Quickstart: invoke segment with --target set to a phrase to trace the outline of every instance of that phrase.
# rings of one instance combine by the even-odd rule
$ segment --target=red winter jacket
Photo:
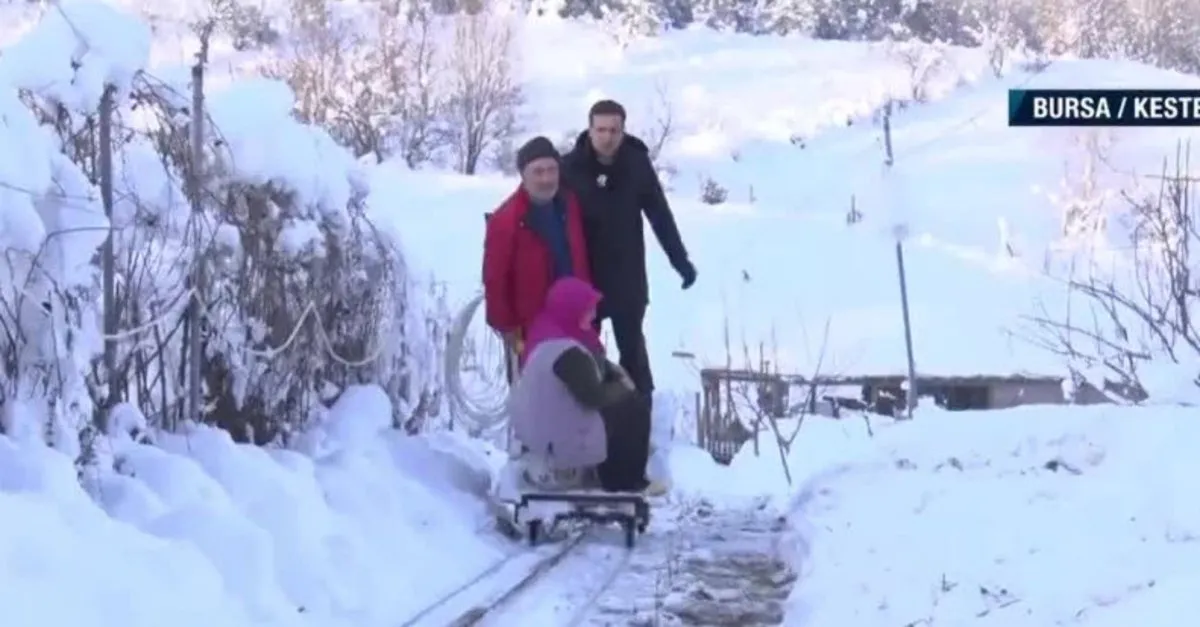
[[[525,221],[531,202],[524,188],[520,188],[503,202],[487,221],[484,246],[483,277],[487,325],[502,333],[517,332],[523,336],[526,328],[540,311],[554,277],[553,262],[550,249]],[[563,189],[567,205],[567,235],[576,276],[590,283],[591,277],[580,208],[576,196]]]

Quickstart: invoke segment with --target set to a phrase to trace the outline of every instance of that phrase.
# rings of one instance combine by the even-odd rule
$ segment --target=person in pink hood
[[[556,281],[550,288],[543,308],[530,325],[525,339],[521,372],[510,392],[509,407],[514,436],[522,444],[525,463],[524,481],[537,489],[564,489],[588,487],[587,475],[609,457],[609,438],[616,435],[605,423],[604,412],[633,396],[634,386],[624,371],[604,357],[604,346],[592,324],[602,295],[587,282],[574,277],[565,277]]]

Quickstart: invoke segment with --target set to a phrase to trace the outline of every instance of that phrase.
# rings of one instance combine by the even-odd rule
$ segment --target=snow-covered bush
[[[287,443],[290,435],[311,425],[346,386],[371,382],[383,387],[397,406],[396,425],[411,420],[413,412],[436,412],[436,379],[426,371],[437,360],[440,311],[428,315],[419,302],[427,295],[413,289],[396,234],[376,229],[367,202],[366,178],[355,158],[321,127],[297,121],[291,114],[297,100],[286,84],[263,78],[244,80],[205,95],[203,136],[199,151],[193,140],[193,85],[165,82],[142,70],[149,53],[149,32],[139,21],[104,4],[81,0],[48,10],[40,24],[0,58],[0,102],[7,153],[0,153],[0,255],[0,425],[6,434],[45,440],[87,461],[87,440],[105,425],[106,408],[137,406],[154,427],[172,428],[193,419],[216,423],[243,441]],[[200,333],[201,414],[187,415],[189,345],[193,333]],[[197,303],[199,330],[187,310]]]
[[[1200,71],[1200,53],[1194,44],[1200,32],[1200,9],[1190,0],[1064,0],[1056,2],[1033,0],[775,0],[764,3],[723,0],[565,0],[552,4],[563,17],[601,20],[623,46],[636,37],[649,36],[668,28],[685,28],[698,23],[715,29],[765,35],[800,33],[821,39],[880,41],[897,39],[897,31],[905,31],[905,39],[984,48],[994,73],[1003,75],[1013,57],[1070,55],[1091,58],[1126,58],[1191,73]],[[541,15],[548,11],[546,2],[527,3],[530,13]]]
[[[229,36],[232,47],[236,50],[259,50],[279,43],[281,36],[278,25],[274,23],[261,6],[241,3],[236,0],[210,0],[210,5],[217,28]]]
[[[928,101],[930,84],[941,73],[946,69],[947,61],[946,51],[943,46],[926,44],[910,40],[894,42],[890,45],[889,53],[904,69],[907,76],[909,91],[905,96],[907,100],[917,103],[924,103]]]
[[[100,348],[99,274],[93,258],[108,234],[109,224],[94,185],[97,130],[95,113],[108,85],[123,93],[149,54],[149,31],[103,4],[65,3],[45,13],[41,24],[0,56],[0,147],[0,256],[0,414],[4,433],[24,438],[43,438],[71,456],[81,453],[80,436],[89,430],[94,408],[86,379],[90,361]],[[75,31],[75,23],[87,23],[97,30],[87,38]]]
[[[701,185],[701,202],[710,205],[720,205],[727,201],[729,193],[727,189],[710,177],[705,177]]]
[[[292,91],[280,81],[247,78],[211,97],[209,110],[215,135],[203,200],[211,231],[211,245],[205,249],[205,345],[203,370],[209,419],[241,438],[262,443],[288,437],[322,417],[325,407],[349,384],[379,383],[400,402],[401,411],[416,405],[431,391],[416,387],[406,360],[425,336],[424,317],[410,307],[414,297],[398,240],[371,222],[365,177],[354,157],[321,128],[296,121],[289,115],[296,103]],[[395,416],[397,424],[409,417]]]

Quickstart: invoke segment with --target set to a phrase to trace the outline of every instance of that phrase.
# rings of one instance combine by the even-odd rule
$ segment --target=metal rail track
[[[524,594],[533,591],[540,583],[551,581],[550,575],[578,555],[582,560],[581,565],[594,562],[577,551],[586,539],[593,538],[600,526],[588,526],[579,533],[559,543],[516,552],[501,559],[404,622],[401,627],[485,627],[493,619],[522,599]],[[587,590],[580,602],[572,603],[573,612],[569,622],[561,623],[562,627],[574,627],[582,622],[603,593],[610,587],[625,566],[631,552],[622,546],[619,550],[621,555],[597,577],[588,577]],[[572,581],[570,586],[574,587],[580,582]],[[615,552],[619,547],[609,546]]]
[[[601,541],[587,544],[576,551],[571,551],[546,570],[487,607],[479,608],[473,621],[465,624],[474,627],[506,627],[523,622],[540,622],[565,627],[575,627],[582,624],[600,599],[626,567],[633,553],[622,544]]]
[[[591,611],[604,593],[608,591],[618,576],[623,572],[632,556],[632,550],[626,550],[622,556],[603,578],[599,585],[592,588],[589,592],[584,603],[579,604],[569,621],[563,627],[579,627],[588,616]]]
[[[590,530],[588,529],[566,541],[567,543],[551,556],[539,562],[518,580],[513,582],[495,595],[468,609],[446,627],[474,627],[483,623],[494,612],[521,595],[525,591],[533,587],[536,582],[551,572],[570,554],[579,546]]]
[[[589,533],[590,529],[586,529],[561,543],[517,551],[500,559],[468,581],[438,599],[403,623],[401,627],[464,627],[477,624],[478,620],[475,616],[482,617],[492,607],[516,595],[550,570],[572,552]],[[471,607],[464,612],[460,609],[464,604]]]

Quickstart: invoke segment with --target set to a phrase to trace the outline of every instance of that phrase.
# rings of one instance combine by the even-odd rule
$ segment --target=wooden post
[[[192,266],[188,282],[191,291],[188,312],[189,324],[187,378],[188,394],[184,420],[202,421],[202,357],[203,343],[201,338],[205,284],[203,239],[199,225],[203,209],[202,197],[205,153],[204,75],[212,26],[211,21],[201,33],[196,63],[192,67],[191,155],[192,165],[188,180],[191,209],[197,220],[197,224],[193,229],[192,241],[193,251]]]
[[[908,389],[905,394],[906,406],[906,418],[911,420],[916,406],[918,392],[911,327],[904,256],[901,233],[897,233],[895,244],[895,251],[901,299],[903,325],[907,359]],[[886,106],[883,122],[885,151],[885,175],[889,177],[893,176],[894,156],[891,135],[890,119],[894,104],[889,100]]]
[[[102,204],[109,223],[108,235],[104,242],[102,250],[102,284],[104,305],[103,316],[103,330],[104,334],[103,357],[107,387],[107,396],[104,409],[105,413],[123,399],[122,381],[117,375],[117,336],[119,319],[115,288],[115,227],[112,223],[113,215],[113,158],[112,129],[115,92],[112,86],[108,86],[101,97],[99,115],[99,179]]]

